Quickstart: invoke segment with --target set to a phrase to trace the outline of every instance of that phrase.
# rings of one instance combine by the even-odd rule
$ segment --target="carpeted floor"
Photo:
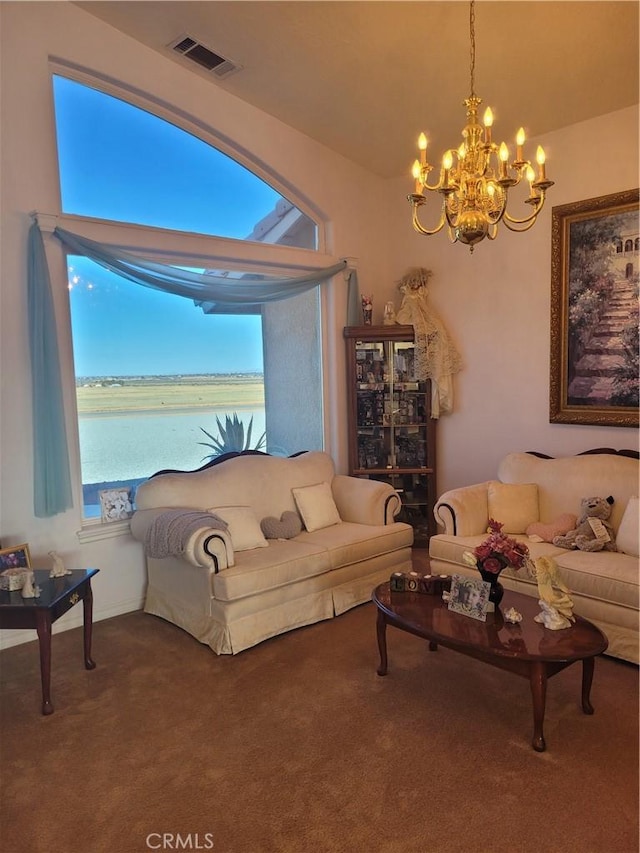
[[[97,668],[90,672],[83,668],[81,628],[56,635],[53,640],[52,696],[55,714],[41,717],[37,643],[32,643],[0,652],[2,695],[1,848],[4,853],[142,853],[149,850],[211,850],[226,853],[432,853],[498,851],[513,853],[636,853],[638,849],[638,667],[605,657],[597,660],[592,696],[595,716],[580,712],[580,665],[569,668],[549,681],[545,727],[547,753],[531,750],[532,714],[528,682],[443,648],[431,654],[425,641],[389,628],[389,675],[376,676],[375,608],[368,603],[330,621],[279,636],[235,657],[217,656],[176,627],[140,612],[95,623],[93,649]]]

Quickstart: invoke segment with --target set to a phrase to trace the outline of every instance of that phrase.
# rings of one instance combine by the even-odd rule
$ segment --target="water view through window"
[[[255,448],[266,431],[264,450],[281,454],[322,447],[319,300],[314,292],[287,301],[287,311],[296,324],[288,327],[282,305],[251,313],[205,313],[211,307],[131,283],[83,257],[68,256],[68,281],[85,517],[100,516],[99,491],[112,488],[131,488],[163,468],[190,470],[201,466],[225,444],[217,419],[225,428],[227,416],[237,416],[243,427],[242,445]],[[62,200],[65,213],[172,230],[169,251],[178,255],[187,232],[238,239],[237,264],[242,263],[244,240],[317,249],[317,225],[254,174],[208,144],[163,119],[83,84],[55,75],[54,92]],[[291,375],[298,375],[304,391],[289,398]],[[167,231],[158,232],[158,249],[167,250]],[[136,231],[132,228],[130,245],[135,247]],[[291,411],[283,418],[283,401]],[[272,400],[270,418],[266,397]],[[228,272],[230,279],[243,273]]]

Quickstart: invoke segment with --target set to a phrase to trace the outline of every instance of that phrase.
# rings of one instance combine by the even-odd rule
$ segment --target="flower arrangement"
[[[489,537],[471,552],[467,551],[463,553],[463,559],[467,565],[478,568],[482,572],[486,572],[497,577],[502,570],[508,566],[518,569],[525,565],[528,559],[529,551],[527,546],[502,532],[503,524],[489,518]]]

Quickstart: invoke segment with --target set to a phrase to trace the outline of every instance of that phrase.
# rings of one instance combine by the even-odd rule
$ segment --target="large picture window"
[[[216,307],[136,285],[82,257],[69,255],[68,260],[69,303],[72,330],[84,513],[88,518],[100,515],[99,492],[109,488],[135,488],[140,481],[163,468],[194,469],[225,447],[231,439],[218,428],[237,418],[242,428],[232,434],[234,443],[283,454],[323,447],[319,289],[248,313],[218,313]],[[65,213],[131,224],[131,247],[141,226],[158,230],[158,251],[180,257],[183,244],[193,233],[238,240],[234,271],[216,269],[215,274],[242,277],[243,246],[259,242],[317,249],[317,227],[312,220],[260,178],[207,143],[171,123],[122,100],[56,74],[54,92],[62,205]],[[251,254],[251,273],[257,270],[254,250]]]

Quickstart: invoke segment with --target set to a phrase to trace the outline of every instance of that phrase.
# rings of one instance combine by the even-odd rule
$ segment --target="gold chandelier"
[[[415,182],[415,191],[407,196],[412,205],[412,219],[415,230],[424,235],[436,235],[446,224],[452,242],[458,241],[469,246],[472,253],[476,243],[487,237],[491,240],[495,239],[500,221],[511,231],[525,231],[531,228],[544,205],[546,191],[555,182],[547,180],[545,172],[545,153],[540,145],[537,149],[537,175],[529,160],[523,159],[524,131],[521,127],[516,136],[516,157],[509,165],[509,150],[504,142],[498,145],[492,141],[493,114],[490,108],[486,108],[482,127],[477,120],[477,110],[482,101],[474,92],[475,50],[475,2],[470,2],[470,96],[465,100],[467,123],[462,132],[463,141],[459,148],[447,150],[443,156],[438,183],[428,185],[429,173],[435,168],[426,161],[427,137],[421,132],[418,142],[420,158],[414,162],[412,172]],[[523,219],[513,218],[506,210],[509,190],[522,182],[524,178],[529,184],[529,196],[524,202],[533,208]],[[442,194],[442,207],[439,223],[431,230],[424,228],[419,221],[419,208],[426,203],[425,190]]]

